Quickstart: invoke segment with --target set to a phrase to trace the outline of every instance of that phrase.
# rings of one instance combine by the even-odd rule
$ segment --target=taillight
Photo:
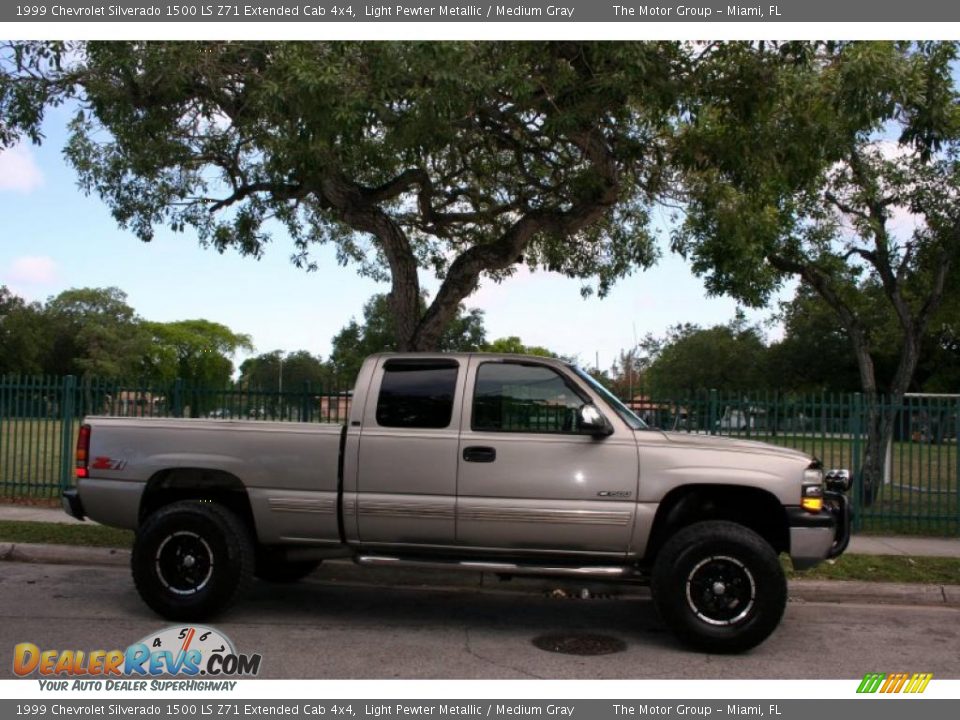
[[[84,424],[80,428],[76,447],[75,460],[75,474],[77,478],[88,478],[88,465],[91,429],[90,425]]]

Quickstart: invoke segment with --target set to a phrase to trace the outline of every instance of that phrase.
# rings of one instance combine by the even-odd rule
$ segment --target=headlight
[[[803,483],[801,487],[801,506],[806,510],[810,512],[820,512],[823,507],[823,485],[824,475],[819,463],[816,461],[804,471]]]

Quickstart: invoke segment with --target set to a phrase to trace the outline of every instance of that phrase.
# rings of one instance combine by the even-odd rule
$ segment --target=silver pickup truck
[[[179,620],[205,620],[235,600],[253,575],[269,581],[296,581],[325,559],[348,557],[360,564],[474,569],[504,576],[534,575],[649,584],[660,616],[684,643],[715,652],[744,651],[765,639],[779,623],[788,595],[778,554],[787,553],[801,570],[842,552],[850,536],[846,471],[824,472],[816,458],[769,444],[651,429],[585,372],[565,362],[536,357],[478,354],[382,354],[367,358],[357,380],[346,425],[222,420],[87,418],[77,441],[77,487],[64,492],[64,510],[76,517],[136,531],[131,573],[142,599],[163,617]]]

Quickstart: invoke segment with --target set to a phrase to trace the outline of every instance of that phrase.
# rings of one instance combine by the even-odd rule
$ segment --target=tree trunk
[[[867,436],[861,469],[861,496],[864,508],[871,506],[878,496],[883,483],[887,448],[892,439],[897,413],[903,405],[903,399],[919,359],[920,333],[915,325],[905,332],[904,343],[897,370],[886,397],[882,398],[875,392],[875,380],[873,384],[874,391],[865,394],[865,408]],[[871,360],[870,365],[870,376],[873,377]],[[858,363],[862,353],[858,352]]]
[[[879,396],[875,395],[866,399],[866,429],[867,433],[861,468],[860,485],[861,501],[864,507],[870,507],[878,497],[883,483],[887,448],[892,436],[896,415],[896,410],[902,400],[902,394],[888,396],[886,404],[881,404]]]

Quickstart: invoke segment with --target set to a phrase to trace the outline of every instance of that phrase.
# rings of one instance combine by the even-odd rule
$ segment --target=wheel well
[[[198,468],[177,468],[158,472],[149,480],[142,496],[138,516],[138,526],[159,509],[174,502],[193,499],[203,502],[215,502],[233,511],[248,528],[256,539],[255,525],[252,510],[245,486],[237,477],[224,471]]]
[[[679,529],[703,520],[727,520],[748,527],[766,540],[778,554],[789,550],[789,532],[786,512],[779,500],[771,493],[762,489],[744,486],[718,485],[694,485],[677,488],[667,494],[657,510],[645,556],[650,562],[654,559],[665,541]]]

